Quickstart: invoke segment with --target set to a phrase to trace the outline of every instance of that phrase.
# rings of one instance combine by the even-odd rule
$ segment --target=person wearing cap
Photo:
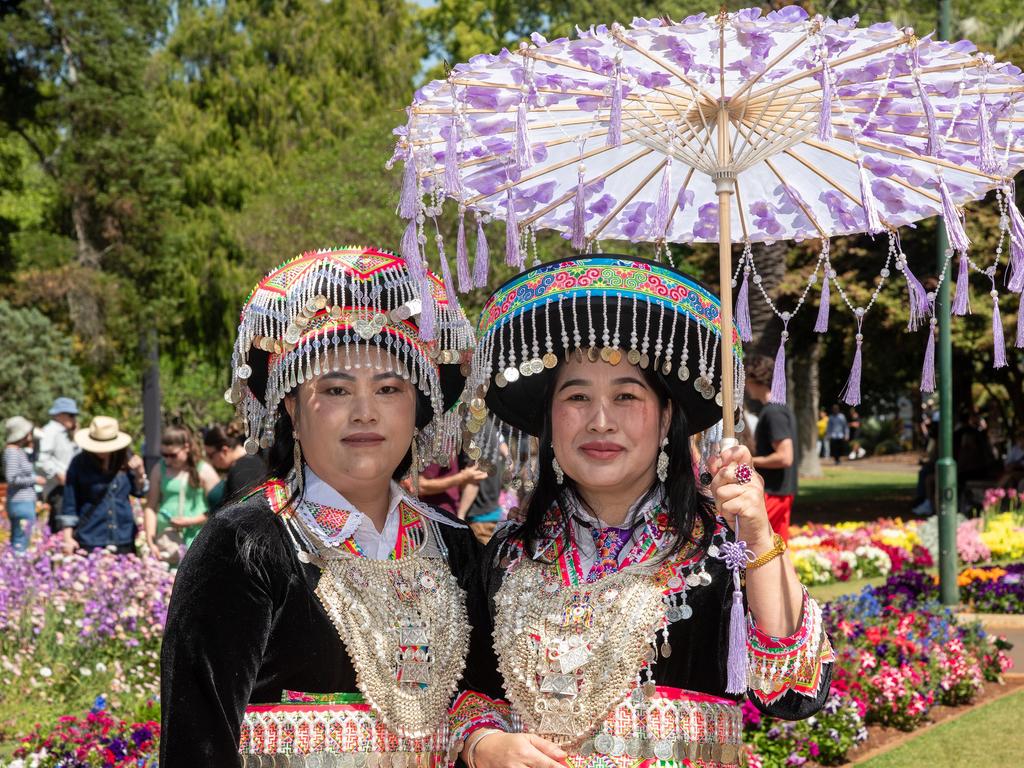
[[[78,405],[73,398],[61,396],[55,399],[49,411],[50,420],[41,429],[36,460],[36,468],[46,480],[43,489],[43,497],[50,507],[49,524],[51,531],[55,532],[62,527],[61,514],[63,491],[66,480],[66,474],[71,461],[80,450],[71,437],[77,428]]]
[[[108,549],[120,554],[136,554],[135,539],[138,530],[131,499],[144,499],[148,490],[148,482],[141,457],[131,452],[131,436],[120,429],[118,419],[99,415],[92,418],[88,427],[75,431],[74,442],[82,451],[71,460],[67,471],[61,518],[62,547],[67,555],[77,551],[87,552],[98,549]]]
[[[465,395],[478,424],[492,416],[539,440],[537,481],[520,514],[522,522],[498,531],[491,545],[486,577],[494,611],[494,642],[514,723],[565,748],[568,766],[651,766],[658,762],[716,767],[738,765],[742,748],[741,700],[745,695],[763,712],[786,719],[805,718],[820,709],[828,693],[833,655],[818,606],[801,586],[766,515],[762,483],[744,446],[717,448],[701,458],[702,478],[694,472],[690,435],[713,432],[721,417],[721,356],[730,353],[741,366],[741,347],[720,342],[718,299],[701,283],[664,264],[610,254],[542,264],[510,280],[487,300],[478,328],[479,339]],[[481,731],[470,739],[474,768],[538,765],[530,760],[508,760],[507,735]],[[742,367],[733,387],[742,393]]]
[[[7,486],[6,497],[7,512],[11,527],[11,545],[15,552],[22,552],[27,549],[36,517],[36,504],[37,496],[35,486],[43,484],[44,478],[36,473],[28,454],[33,442],[33,423],[22,416],[13,416],[5,421],[5,446],[3,454],[4,473]]]
[[[372,247],[309,252],[280,266],[257,285],[242,311],[228,396],[246,422],[246,451],[268,453],[268,478],[252,494],[217,511],[182,560],[171,597],[162,649],[160,766],[337,765],[445,766],[469,732],[484,726],[508,727],[492,700],[500,694],[486,608],[478,582],[479,546],[466,524],[404,492],[397,481],[453,450],[461,431],[459,413],[449,413],[465,382],[460,366],[472,345],[472,330],[445,284],[422,267]]]

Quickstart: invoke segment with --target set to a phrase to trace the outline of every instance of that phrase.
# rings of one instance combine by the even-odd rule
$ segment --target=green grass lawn
[[[884,498],[902,497],[915,489],[917,481],[917,468],[909,467],[904,471],[884,471],[862,470],[853,465],[842,465],[838,467],[824,466],[824,478],[800,478],[797,502],[814,503],[849,500],[852,494],[859,497]]]
[[[1024,690],[971,712],[954,721],[940,725],[890,752],[861,764],[865,768],[918,768],[922,766],[932,766],[936,768],[991,768],[1021,764],[1021,734],[1024,730]]]

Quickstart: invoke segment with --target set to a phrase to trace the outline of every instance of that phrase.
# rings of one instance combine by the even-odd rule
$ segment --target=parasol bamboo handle
[[[734,369],[732,353],[732,342],[733,336],[731,238],[731,199],[735,184],[735,172],[730,169],[731,157],[728,133],[729,118],[727,107],[723,101],[718,112],[718,152],[719,170],[714,175],[718,200],[719,230],[720,311],[722,382],[723,440],[733,440],[735,431],[734,382]]]

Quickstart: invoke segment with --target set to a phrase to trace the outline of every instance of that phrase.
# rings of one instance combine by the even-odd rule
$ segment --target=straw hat
[[[27,419],[21,416],[15,416],[7,419],[5,423],[6,439],[6,443],[18,443],[34,430],[32,423]]]
[[[74,442],[84,450],[94,453],[108,453],[120,450],[130,445],[132,439],[130,435],[120,430],[117,419],[105,416],[94,416],[88,427],[75,431]]]

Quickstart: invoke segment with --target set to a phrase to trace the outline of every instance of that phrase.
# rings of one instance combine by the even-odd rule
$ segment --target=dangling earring
[[[295,477],[296,489],[296,494],[299,498],[303,495],[304,487],[304,473],[302,453],[300,443],[295,432],[293,432],[293,456]]]
[[[411,479],[411,484],[414,496],[419,497],[420,493],[419,478],[421,469],[418,442],[419,430],[415,428],[411,448],[411,463],[410,467]]]
[[[564,481],[564,473],[558,462],[556,457],[554,455],[552,458],[552,466],[555,476],[556,482],[558,485],[562,485]]]
[[[663,483],[667,481],[669,464],[669,456],[667,451],[668,439],[667,437],[663,439],[657,461],[656,471],[658,479]]]

